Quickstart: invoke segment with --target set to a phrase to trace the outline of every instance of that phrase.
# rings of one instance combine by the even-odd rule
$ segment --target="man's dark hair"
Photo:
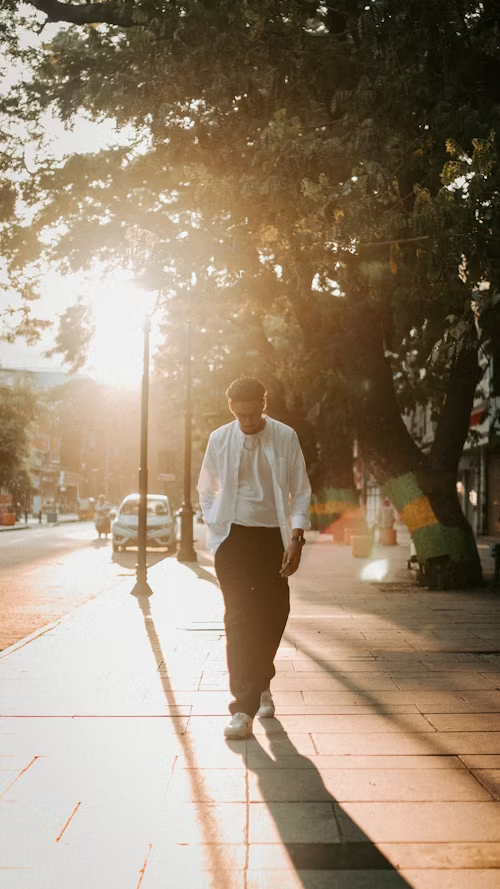
[[[252,401],[263,400],[266,394],[265,386],[257,379],[250,377],[240,377],[231,383],[226,392],[226,397],[232,401]]]

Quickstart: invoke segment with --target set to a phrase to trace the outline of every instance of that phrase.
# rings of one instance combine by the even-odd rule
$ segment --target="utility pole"
[[[140,451],[139,484],[138,544],[138,558],[136,568],[136,583],[132,591],[133,596],[151,596],[152,591],[147,582],[147,554],[146,550],[147,538],[147,505],[148,483],[148,412],[149,390],[149,355],[151,322],[149,314],[144,323],[144,337],[143,368],[141,398],[141,428]]]
[[[191,323],[189,318],[186,323],[186,347],[185,370],[185,437],[184,460],[184,479],[183,502],[180,512],[181,524],[181,537],[180,546],[177,557],[180,562],[197,562],[197,556],[193,542],[193,518],[194,512],[191,501],[191,472],[192,450],[192,377],[191,344]]]

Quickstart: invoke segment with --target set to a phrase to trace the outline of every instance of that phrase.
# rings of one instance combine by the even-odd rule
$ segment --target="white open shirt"
[[[245,436],[236,420],[219,428],[211,434],[201,469],[198,486],[203,517],[207,525],[207,550],[213,554],[229,534],[231,525],[234,521],[238,484],[238,473]],[[286,425],[266,416],[266,424],[262,437],[262,447],[271,466],[276,507],[284,549],[289,546],[292,527],[306,530],[310,528],[309,516],[311,489],[300,444],[295,431]]]

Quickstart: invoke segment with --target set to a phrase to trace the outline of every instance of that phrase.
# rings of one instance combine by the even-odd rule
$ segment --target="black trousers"
[[[222,590],[225,606],[226,650],[231,692],[234,698],[229,707],[231,713],[243,712],[253,718],[259,708],[261,692],[267,689],[275,673],[274,658],[282,637],[290,610],[288,581],[279,574],[282,563],[283,544],[279,528],[248,527],[233,524],[229,535],[218,548],[215,555],[215,571]]]

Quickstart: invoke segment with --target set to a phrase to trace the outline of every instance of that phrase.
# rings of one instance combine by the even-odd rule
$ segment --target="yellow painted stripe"
[[[405,506],[400,514],[403,521],[407,526],[411,534],[416,530],[433,525],[438,524],[438,520],[433,510],[428,497],[423,496],[414,500]]]
[[[359,506],[354,503],[348,503],[341,501],[325,501],[327,502],[313,503],[311,505],[311,511],[318,514],[341,514],[350,513],[359,511]]]

